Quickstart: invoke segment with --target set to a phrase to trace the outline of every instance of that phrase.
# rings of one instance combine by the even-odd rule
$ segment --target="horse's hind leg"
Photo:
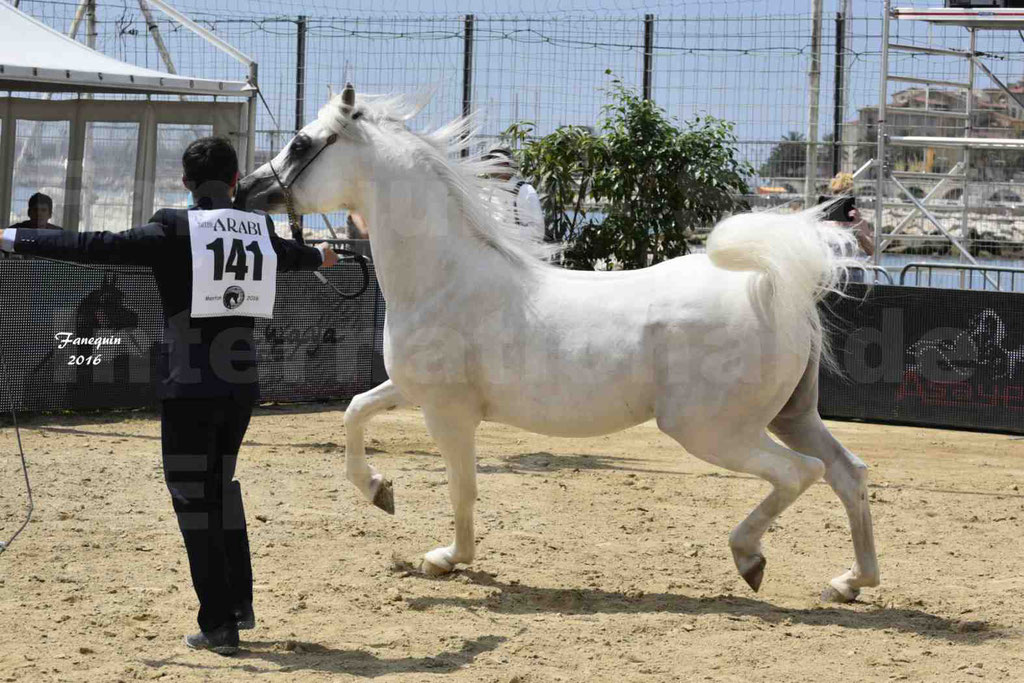
[[[863,587],[877,586],[879,582],[879,570],[874,542],[872,522],[867,492],[867,467],[862,461],[843,447],[827,429],[814,409],[798,415],[780,414],[769,427],[785,444],[822,459],[826,467],[826,480],[843,503],[849,519],[855,554],[855,562],[849,571],[832,579],[821,597],[830,601],[847,602],[855,599]]]
[[[772,484],[772,492],[730,533],[729,542],[738,572],[755,592],[760,588],[766,562],[761,547],[761,539],[773,521],[809,487],[823,475],[824,467],[820,460],[797,453],[775,442],[764,432],[746,442],[734,439],[704,446],[683,434],[663,426],[663,420],[659,418],[659,427],[678,441],[692,454],[708,462],[736,472],[756,475]]]
[[[817,411],[818,395],[818,363],[812,360],[790,400],[768,427],[788,446],[821,459],[826,465],[825,478],[842,502],[848,514],[855,553],[855,562],[849,571],[831,580],[822,597],[827,600],[846,602],[856,598],[861,588],[879,585],[879,573],[867,489],[867,467],[862,461],[843,447],[824,425]]]
[[[407,403],[395,385],[389,380],[371,390],[358,395],[352,399],[345,413],[344,419],[346,430],[346,476],[350,482],[356,486],[364,496],[376,506],[390,514],[394,514],[394,504],[392,484],[367,463],[365,455],[364,430],[365,425],[375,414]]]

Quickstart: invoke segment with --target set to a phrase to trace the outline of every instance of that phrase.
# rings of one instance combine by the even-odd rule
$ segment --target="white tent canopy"
[[[162,0],[147,1],[248,69],[249,81],[200,79],[143,68],[114,59],[65,36],[4,1],[0,0],[0,91],[7,95],[0,98],[0,228],[23,218],[28,198],[37,191],[49,195],[54,201],[54,222],[69,230],[121,229],[144,222],[157,206],[184,206],[186,194],[180,179],[180,155],[191,140],[210,134],[229,138],[248,172],[252,170],[257,66],[250,58],[193,22]],[[125,94],[117,99],[83,97],[56,99],[37,95],[52,92]],[[173,96],[154,99],[148,95]]]
[[[170,74],[132,65],[107,56],[65,36],[5,2],[0,2],[0,90],[45,92],[54,91],[196,95],[249,96],[252,89],[245,81],[218,81]]]

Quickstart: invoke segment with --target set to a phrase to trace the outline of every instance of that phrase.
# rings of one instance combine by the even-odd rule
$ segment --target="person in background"
[[[28,229],[38,229],[63,230],[60,226],[50,223],[53,213],[53,201],[51,197],[45,194],[38,192],[30,197],[28,201],[28,220],[9,226],[10,228],[23,230]]]
[[[537,191],[529,182],[517,175],[518,167],[509,148],[500,146],[492,148],[480,158],[485,161],[495,160],[500,161],[499,167],[492,173],[491,177],[510,183],[514,181],[514,192],[513,207],[516,223],[527,231],[531,237],[539,241],[544,241],[546,237],[544,218],[542,209]]]
[[[847,221],[836,221],[836,224],[851,230],[856,238],[859,248],[859,256],[868,257],[874,255],[874,233],[873,229],[866,220],[862,218],[858,209],[854,207],[849,212]],[[819,198],[819,203],[837,197],[851,195],[854,187],[854,182],[852,174],[846,173],[839,173],[830,182],[829,187],[832,197]]]

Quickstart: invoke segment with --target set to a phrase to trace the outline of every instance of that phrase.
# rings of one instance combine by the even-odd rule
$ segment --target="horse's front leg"
[[[475,557],[474,510],[477,493],[475,458],[475,431],[480,419],[469,411],[463,412],[449,407],[438,409],[423,407],[428,429],[439,448],[446,462],[449,492],[454,514],[455,528],[455,542],[449,546],[437,548],[426,553],[423,563],[423,572],[432,575],[440,575],[452,571],[456,564],[469,564]]]
[[[374,505],[390,514],[394,514],[394,504],[392,484],[367,463],[365,455],[364,432],[365,424],[378,412],[407,404],[396,386],[389,380],[374,388],[353,398],[345,412],[344,421],[346,429],[346,477]]]

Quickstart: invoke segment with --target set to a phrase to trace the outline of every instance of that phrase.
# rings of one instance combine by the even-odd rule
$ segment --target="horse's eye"
[[[298,153],[304,152],[309,146],[309,140],[304,137],[296,137],[293,141],[291,147],[293,152]]]

